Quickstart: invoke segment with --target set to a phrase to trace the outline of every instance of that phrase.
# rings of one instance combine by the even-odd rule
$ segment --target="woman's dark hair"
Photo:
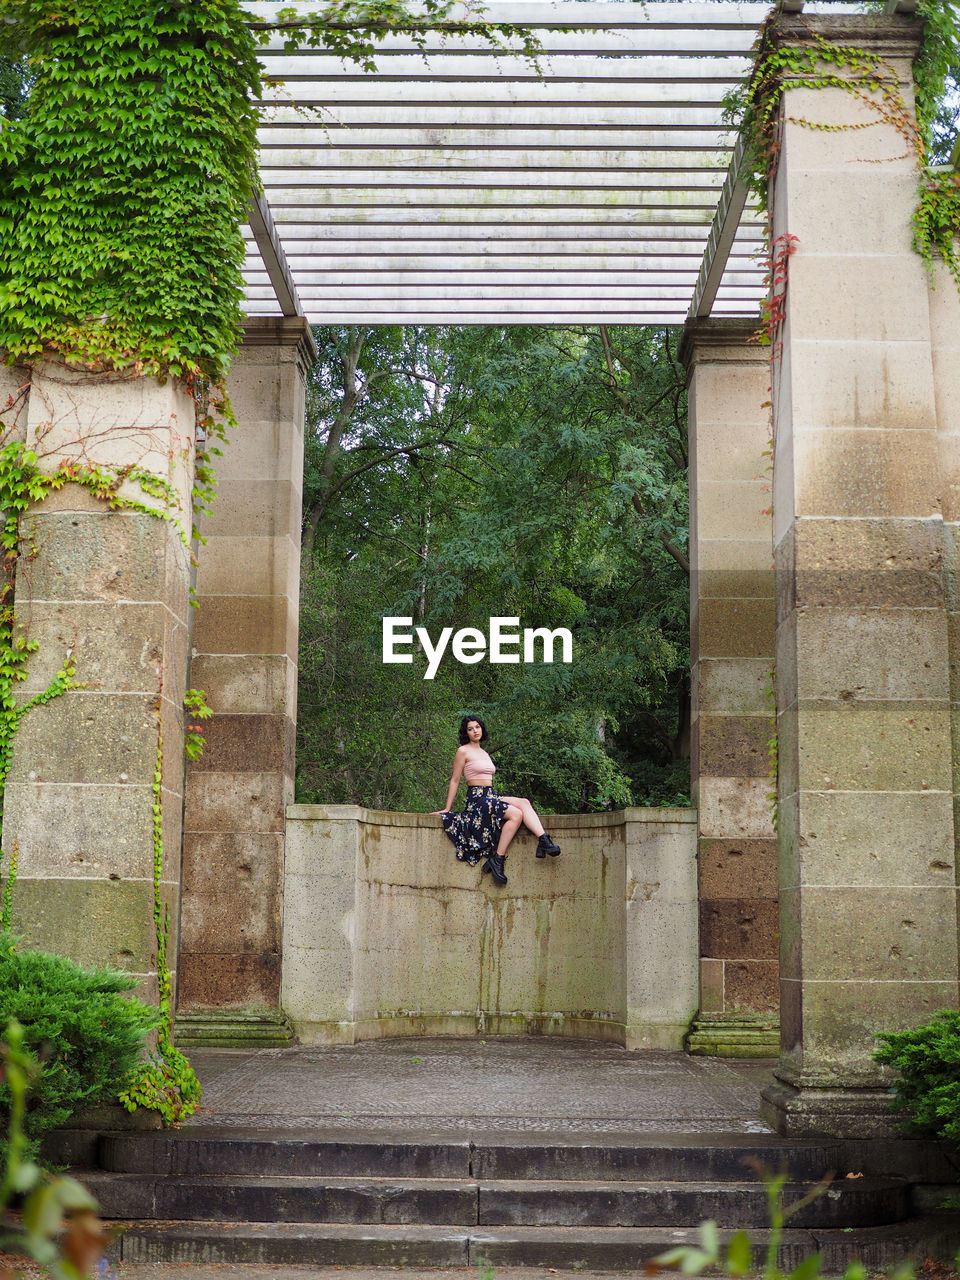
[[[479,716],[473,715],[467,715],[462,718],[459,729],[459,741],[460,745],[466,745],[469,741],[467,730],[469,722],[475,722],[480,725],[482,732],[480,743],[482,744],[490,740],[485,723]]]

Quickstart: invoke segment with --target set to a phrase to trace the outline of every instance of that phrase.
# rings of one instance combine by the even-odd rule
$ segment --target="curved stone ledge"
[[[509,884],[500,890],[476,869],[458,862],[436,815],[374,811],[352,805],[288,806],[284,890],[283,1005],[304,1043],[347,1043],[384,1036],[546,1034],[612,1040],[631,1048],[678,1049],[697,1006],[697,930],[696,811],[689,809],[645,809],[550,817],[549,828],[564,850],[559,859],[535,860],[533,838],[518,836],[508,859]]]

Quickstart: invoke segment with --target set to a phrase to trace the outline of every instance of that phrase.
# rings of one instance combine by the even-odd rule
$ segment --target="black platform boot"
[[[535,855],[538,858],[544,858],[548,853],[555,857],[560,855],[561,849],[545,831],[540,837],[536,848]]]
[[[482,874],[489,873],[496,884],[503,886],[508,883],[504,865],[505,857],[495,853],[490,853],[482,865],[481,870]]]

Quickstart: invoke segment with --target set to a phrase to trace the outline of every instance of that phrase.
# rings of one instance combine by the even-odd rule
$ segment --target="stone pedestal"
[[[769,349],[756,341],[756,321],[709,319],[688,322],[681,345],[689,382],[689,442],[691,509],[692,777],[699,814],[700,951],[700,1009],[687,1045],[692,1052],[739,1056],[775,1055],[778,1049],[777,868],[769,742],[773,735],[774,586],[772,562],[769,385]]]
[[[179,1014],[215,1014],[219,1039],[228,1037],[223,1012],[238,1011],[237,1040],[249,1040],[252,1014],[262,1013],[269,1024],[279,1009],[285,807],[293,801],[305,373],[317,353],[304,320],[250,319],[245,326],[243,343],[227,384],[238,424],[216,465],[218,488],[213,514],[203,521],[197,580],[198,606],[192,640],[191,686],[204,690],[215,716],[203,725],[207,746],[201,760],[188,766],[183,860],[184,889]],[[195,1033],[199,1019],[178,1017],[178,1026],[188,1021]]]
[[[16,857],[18,874],[12,895],[12,929],[24,942],[89,964],[121,968],[138,977],[143,998],[156,999],[157,943],[154,921],[154,783],[161,727],[163,740],[162,795],[163,845],[161,896],[170,918],[168,961],[175,968],[179,898],[184,694],[187,660],[187,603],[195,410],[193,400],[172,382],[162,386],[152,379],[79,372],[52,361],[7,375],[4,390],[16,392],[14,433],[38,454],[40,469],[53,473],[65,459],[83,469],[138,467],[169,485],[170,504],[147,496],[136,480],[124,480],[119,492],[155,511],[112,510],[78,484],[68,483],[23,515],[14,605],[21,633],[39,645],[15,694],[23,702],[45,691],[70,653],[80,686],[25,713],[16,735],[4,802],[3,841],[5,874]]]
[[[897,129],[844,90],[787,87],[782,106],[779,164],[772,190],[774,249],[794,235],[782,330],[776,338],[774,535],[778,583],[777,622],[782,1049],[778,1085],[767,1094],[767,1114],[783,1133],[870,1136],[887,1129],[886,1077],[872,1058],[876,1033],[918,1024],[957,1000],[957,909],[952,802],[948,618],[942,569],[945,550],[944,506],[939,464],[951,447],[938,433],[928,282],[910,243],[917,170]],[[904,19],[810,19],[789,34],[799,44],[816,31],[849,45],[876,49],[896,70],[909,100],[917,26]]]

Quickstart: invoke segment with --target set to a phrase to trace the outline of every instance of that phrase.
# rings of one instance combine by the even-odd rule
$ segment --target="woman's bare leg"
[[[502,796],[508,805],[520,808],[523,822],[534,836],[538,837],[544,834],[545,828],[528,798]]]
[[[523,810],[515,804],[508,802],[508,809],[501,828],[501,834],[496,853],[501,856],[505,856],[508,848],[512,841],[523,820]]]

